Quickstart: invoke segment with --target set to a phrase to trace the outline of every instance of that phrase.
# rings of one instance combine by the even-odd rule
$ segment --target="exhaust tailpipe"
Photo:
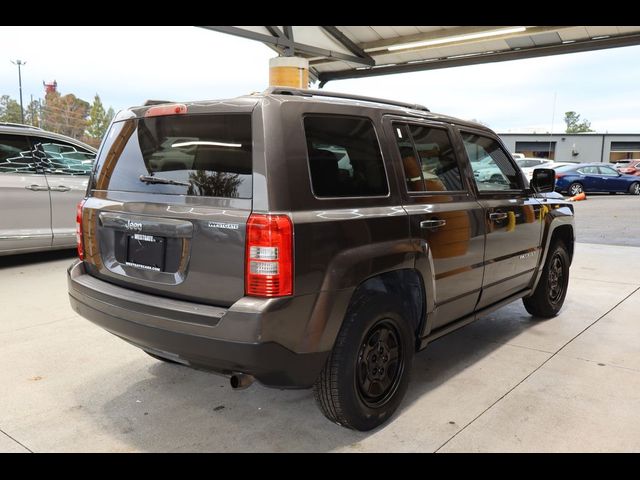
[[[230,383],[232,388],[238,390],[248,388],[256,379],[251,375],[240,373],[234,373],[230,378]]]

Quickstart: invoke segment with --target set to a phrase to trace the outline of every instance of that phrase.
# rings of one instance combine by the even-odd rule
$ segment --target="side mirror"
[[[553,192],[555,189],[555,172],[553,169],[545,168],[536,168],[533,172],[533,176],[530,185],[533,190],[538,193]]]

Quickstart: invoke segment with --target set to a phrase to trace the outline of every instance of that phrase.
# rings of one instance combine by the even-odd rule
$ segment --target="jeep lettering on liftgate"
[[[104,139],[84,201],[78,206],[77,231],[79,259],[67,271],[70,302],[77,313],[158,359],[228,375],[234,388],[245,388],[255,381],[277,388],[314,388],[316,402],[328,419],[345,427],[367,431],[387,421],[399,406],[407,389],[414,355],[436,339],[520,298],[532,317],[548,318],[557,315],[565,300],[574,248],[574,214],[572,204],[547,194],[556,188],[554,170],[535,169],[529,182],[495,133],[483,125],[434,114],[422,106],[321,91],[272,88],[264,92],[218,102],[152,105],[130,108],[115,117]]]

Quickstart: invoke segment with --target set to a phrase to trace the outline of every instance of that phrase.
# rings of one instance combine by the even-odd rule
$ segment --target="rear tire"
[[[559,312],[565,300],[569,278],[569,267],[570,259],[565,244],[560,241],[555,241],[551,246],[546,259],[542,274],[534,293],[530,296],[523,299],[524,306],[528,313],[536,317],[549,318],[556,316]]]
[[[415,336],[405,316],[400,299],[388,296],[363,296],[353,302],[340,330],[332,352],[314,387],[314,397],[323,414],[330,420],[344,427],[362,431],[368,431],[380,425],[390,418],[400,404],[406,392],[415,348]]]
[[[574,182],[570,184],[568,188],[568,192],[570,196],[574,196],[584,192],[584,188],[582,184],[578,182]]]
[[[640,195],[640,182],[635,182],[631,184],[629,188],[628,193],[632,195]]]

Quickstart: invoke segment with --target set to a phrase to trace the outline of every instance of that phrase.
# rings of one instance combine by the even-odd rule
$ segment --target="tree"
[[[80,139],[84,136],[88,122],[87,118],[90,105],[89,103],[76,97],[75,95],[69,94],[62,96],[57,92],[48,92],[46,95],[43,110],[43,128],[54,132],[63,134],[73,138]]]
[[[104,135],[114,115],[113,109],[111,108],[106,112],[98,94],[96,94],[89,113],[89,122],[87,130],[88,137],[95,139],[99,142]]]
[[[35,99],[30,101],[30,102],[25,109],[25,123],[36,127],[40,127],[42,122],[41,114],[42,108],[42,103],[40,99]]]
[[[9,95],[2,95],[0,98],[0,122],[17,123],[22,123],[21,112],[19,103],[15,100],[11,99]]]
[[[588,120],[584,120],[580,123],[580,115],[573,111],[565,112],[565,116],[564,120],[567,126],[565,133],[576,133],[591,132],[595,131],[590,128],[591,124]]]

